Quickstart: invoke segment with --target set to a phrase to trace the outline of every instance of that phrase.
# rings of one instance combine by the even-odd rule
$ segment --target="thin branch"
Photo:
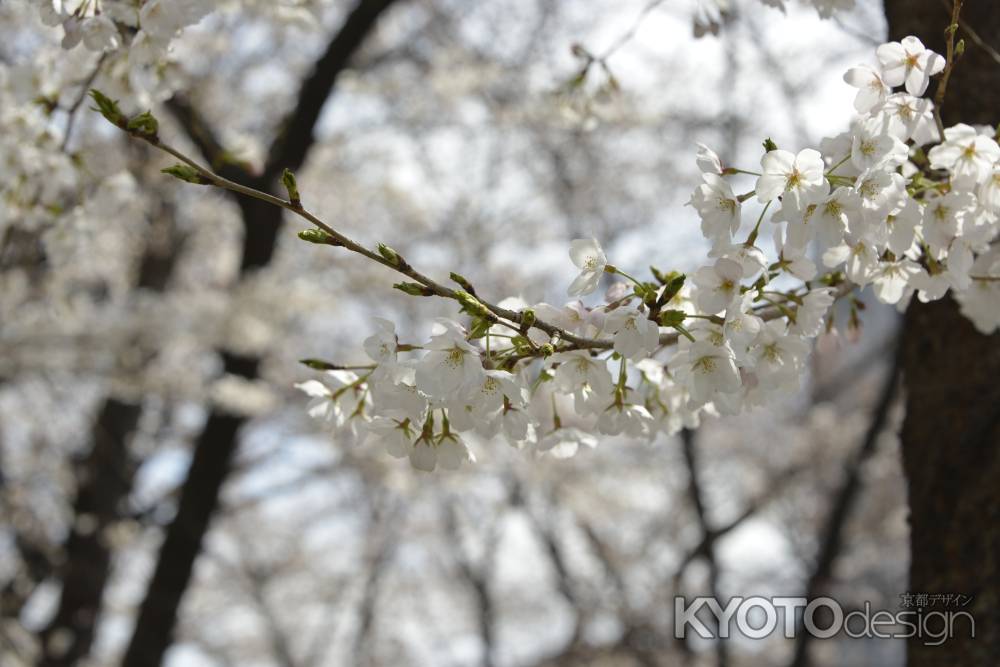
[[[944,133],[944,127],[941,112],[945,99],[947,88],[955,61],[955,34],[959,26],[960,16],[963,0],[955,0],[952,6],[951,21],[945,32],[946,36],[946,64],[935,94],[934,103],[934,117],[940,137],[943,141]]]
[[[95,81],[108,54],[104,52],[98,60],[93,70],[84,81],[77,97],[72,104],[66,111],[68,116],[63,139],[59,150],[66,153],[72,134],[76,117],[76,113],[87,97]]]
[[[251,187],[237,183],[202,165],[176,148],[164,143],[157,137],[129,132],[130,136],[141,139],[176,158],[196,171],[209,184],[291,211],[331,237],[329,245],[340,246],[400,273],[410,278],[429,290],[433,295],[461,301],[461,295],[456,291],[441,284],[416,270],[399,256],[394,261],[356,242],[334,228],[303,207],[300,202],[287,200]],[[604,350],[613,348],[613,341],[609,339],[596,339],[579,336],[537,318],[530,325],[544,332],[556,339],[569,345],[556,351],[577,350],[581,349]],[[477,300],[495,316],[519,325],[525,324],[524,313],[506,309],[477,296]],[[778,319],[784,315],[783,309],[775,307],[757,313],[764,320]],[[678,341],[678,334],[660,334],[660,345],[672,345]],[[852,291],[854,286],[846,281],[839,286],[837,294],[838,299]]]
[[[454,552],[457,566],[462,577],[471,588],[476,602],[480,639],[482,643],[482,657],[480,663],[483,667],[492,667],[495,663],[494,657],[495,647],[495,606],[490,590],[490,581],[494,574],[496,546],[500,536],[502,516],[495,517],[483,528],[486,532],[486,544],[483,550],[482,561],[477,568],[473,563],[471,557],[464,548],[460,533],[458,512],[461,504],[449,498],[445,505],[445,527],[455,548]]]
[[[230,179],[238,178],[242,180],[254,181],[256,177],[247,165],[232,160],[230,154],[215,134],[210,125],[201,114],[190,102],[187,98],[179,94],[175,94],[172,98],[166,101],[165,105],[185,131],[188,136],[208,162],[214,169],[218,169],[221,174]]]
[[[705,546],[702,554],[708,566],[709,572],[709,594],[717,600],[721,599],[719,587],[720,569],[716,556],[714,539],[708,539],[716,533],[707,513],[704,489],[701,484],[696,448],[695,431],[684,428],[681,432],[682,449],[688,473],[688,493],[694,509]],[[715,644],[717,663],[719,667],[724,667],[729,663],[726,642],[720,637],[716,635]]]
[[[404,261],[396,263],[354,241],[317,217],[301,205],[227,179],[202,165],[180,151],[152,137],[141,137],[151,144],[176,158],[194,169],[214,186],[253,198],[293,212],[330,236],[336,242],[330,244],[340,246],[405,275],[430,290],[436,295],[444,298],[455,299],[459,297],[457,291],[447,287],[420,273]],[[577,349],[610,349],[614,343],[609,340],[600,340],[577,336],[537,318],[532,326],[573,345]],[[503,308],[479,298],[480,302],[497,316],[518,324],[522,324],[523,314]],[[666,334],[661,337],[661,344],[670,344],[677,341],[677,335]]]
[[[650,13],[665,2],[665,0],[650,0],[642,9],[628,30],[622,34],[606,49],[598,56],[596,57],[596,61],[603,63],[618,50],[624,46],[634,38],[642,24]]]
[[[688,551],[678,566],[674,579],[677,581],[689,565],[697,558],[705,554],[713,544],[755,516],[774,499],[778,496],[788,483],[802,473],[806,466],[802,465],[792,465],[777,474],[775,478],[771,479],[767,489],[764,493],[750,501],[741,513],[726,524],[716,528],[709,535],[704,535],[700,541]]]
[[[241,573],[248,584],[249,594],[265,626],[273,658],[278,667],[299,667],[300,663],[296,659],[293,653],[290,640],[277,615],[266,595],[266,588],[270,578],[269,574],[265,569],[258,567],[241,557],[239,563]]]
[[[847,466],[847,472],[842,484],[832,502],[832,506],[823,530],[823,537],[814,568],[806,587],[806,598],[811,600],[822,594],[832,575],[834,565],[843,547],[845,527],[862,487],[862,472],[864,465],[875,452],[878,439],[888,421],[889,413],[897,394],[901,367],[901,345],[897,344],[892,367],[887,371],[877,404],[863,441]],[[795,652],[790,667],[805,667],[809,664],[808,647],[812,636],[803,630],[801,618],[795,637]]]
[[[378,604],[382,581],[385,576],[400,539],[401,524],[407,510],[407,504],[397,502],[385,492],[377,492],[378,496],[373,500],[366,547],[365,561],[367,566],[367,575],[364,579],[358,608],[359,626],[353,641],[353,664],[359,667],[378,664],[372,639],[378,616]],[[308,664],[319,666],[322,655],[318,643],[323,637],[316,635],[317,645]]]

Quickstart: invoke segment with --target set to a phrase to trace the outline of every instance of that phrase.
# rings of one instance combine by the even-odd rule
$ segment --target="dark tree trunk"
[[[96,419],[94,445],[79,463],[77,473],[78,487],[74,504],[75,521],[65,544],[66,563],[60,575],[63,584],[56,614],[42,634],[43,652],[37,664],[44,667],[73,666],[89,654],[95,634],[96,622],[100,612],[105,587],[111,573],[111,551],[107,544],[107,530],[121,516],[122,508],[132,484],[134,465],[128,451],[128,440],[136,427],[140,412],[139,406],[108,398]]]
[[[202,548],[202,543],[212,517],[217,507],[220,488],[228,473],[237,443],[237,432],[243,422],[243,418],[213,412],[197,442],[186,482],[182,488],[178,509],[160,549],[158,562],[137,619],[135,629],[121,665],[129,667],[156,667],[160,664],[167,649],[173,641],[177,610],[190,581],[195,561]]]
[[[916,638],[908,643],[908,664],[912,667],[952,665],[992,665],[1000,663],[1000,574],[997,569],[1000,546],[1000,350],[1000,335],[983,336],[961,315],[955,302],[949,298],[930,304],[913,303],[906,312],[903,358],[906,393],[906,417],[902,433],[903,462],[909,490],[911,537],[910,593],[954,593],[974,598],[964,609],[975,617],[975,639],[970,639],[964,620],[956,627],[955,636],[940,646],[927,646]],[[946,127],[957,122],[994,125],[1000,120],[1000,65],[961,28],[957,37],[965,37],[966,51],[954,70],[943,112]],[[943,31],[950,22],[950,3],[937,0],[885,0],[890,39],[897,40],[912,33],[937,52],[945,53]],[[1000,5],[994,0],[966,0],[961,19],[994,48],[1000,48]]]

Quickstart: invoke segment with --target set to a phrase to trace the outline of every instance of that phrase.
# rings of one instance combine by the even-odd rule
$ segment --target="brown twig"
[[[80,93],[69,108],[66,111],[68,115],[63,140],[60,146],[60,152],[66,152],[71,138],[76,117],[76,113],[86,98],[96,79],[107,56],[107,53],[103,53],[98,60],[93,70],[83,82]]]
[[[952,6],[951,21],[945,32],[946,36],[946,64],[942,76],[935,93],[933,114],[941,139],[944,139],[944,126],[941,114],[950,77],[955,61],[955,35],[959,26],[960,16],[963,0],[955,0]]]

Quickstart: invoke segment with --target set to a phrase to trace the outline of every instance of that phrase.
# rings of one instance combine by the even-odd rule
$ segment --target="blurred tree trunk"
[[[903,360],[907,397],[902,439],[903,463],[908,482],[911,534],[910,593],[953,593],[974,597],[964,609],[975,617],[975,639],[971,639],[964,620],[960,620],[953,637],[940,646],[925,646],[919,638],[908,643],[908,663],[911,667],[995,664],[1000,654],[1000,454],[1000,335],[981,336],[959,312],[952,298],[924,305],[914,300],[906,312]],[[957,36],[966,40],[966,53],[955,66],[943,111],[945,127],[960,122],[995,126],[1000,119],[1000,64],[962,28]],[[943,31],[950,22],[950,0],[885,0],[890,40],[913,34],[938,53],[945,53]],[[1000,50],[1000,5],[994,0],[965,0],[961,20],[992,48]]]

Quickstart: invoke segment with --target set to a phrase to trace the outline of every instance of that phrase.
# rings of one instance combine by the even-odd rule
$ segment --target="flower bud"
[[[665,304],[670,302],[680,291],[685,283],[686,279],[686,275],[681,273],[672,272],[664,277],[664,289],[660,297],[660,302]]]
[[[659,319],[659,323],[661,326],[674,327],[683,323],[687,316],[683,311],[674,309],[661,312]]]
[[[310,243],[318,244],[337,245],[331,235],[322,229],[314,228],[301,231],[298,235],[300,239]]]
[[[125,128],[128,123],[126,116],[122,113],[116,101],[112,100],[96,89],[92,89],[89,94],[97,106],[94,110],[98,111],[110,122],[118,127]]]
[[[452,271],[449,276],[452,281],[459,285],[467,292],[472,295],[475,295],[475,289],[468,280],[459,274]]]
[[[311,369],[320,371],[329,370],[336,370],[340,368],[339,366],[319,359],[309,358],[304,359],[300,359],[299,362]]]
[[[433,290],[417,283],[407,282],[401,282],[393,285],[394,288],[412,296],[433,296],[434,294]]]
[[[179,163],[167,168],[161,170],[162,173],[173,176],[178,179],[189,183],[201,185],[208,185],[213,182],[200,172],[194,168],[188,165]]]
[[[380,255],[393,266],[396,267],[402,266],[404,263],[401,257],[391,248],[385,244],[379,243],[377,249]]]
[[[286,168],[283,171],[281,179],[288,195],[289,202],[292,206],[297,208],[301,206],[301,201],[296,179],[293,172]]]
[[[494,319],[492,313],[479,301],[473,296],[467,292],[459,290],[455,292],[455,298],[462,306],[462,310],[473,316],[488,319]]]
[[[128,122],[126,128],[131,134],[150,139],[155,139],[158,131],[158,120],[152,115],[150,111],[146,111],[131,118]]]

